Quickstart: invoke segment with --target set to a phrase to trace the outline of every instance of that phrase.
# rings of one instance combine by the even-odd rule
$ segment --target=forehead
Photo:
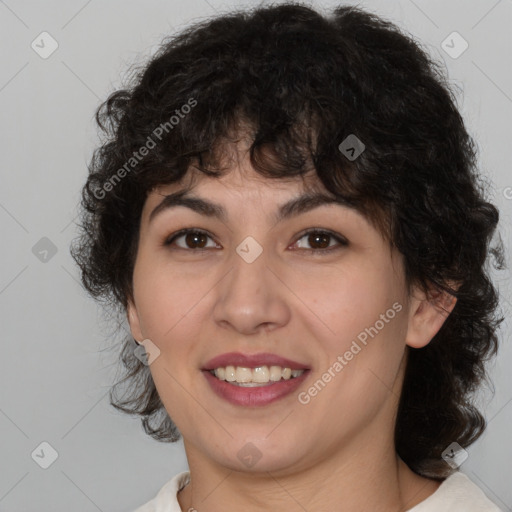
[[[319,178],[314,168],[309,169],[302,175],[276,178],[264,176],[255,170],[250,161],[248,151],[242,151],[238,149],[236,153],[231,153],[224,157],[222,167],[223,175],[218,177],[207,176],[193,165],[189,166],[187,172],[180,181],[155,187],[149,194],[146,202],[145,209],[154,208],[165,196],[181,191],[188,191],[195,196],[200,196],[206,198],[218,198],[218,201],[260,201],[267,204],[276,202],[283,203],[285,199],[305,192],[322,194],[330,198],[335,198],[335,195],[328,191]]]
[[[379,226],[365,213],[356,208],[349,200],[329,191],[322,182],[313,167],[304,174],[285,178],[274,178],[261,175],[253,168],[247,155],[228,165],[222,165],[223,175],[216,177],[208,176],[193,166],[189,168],[181,180],[171,184],[163,184],[154,188],[148,196],[143,210],[141,219],[144,231],[151,226],[160,213],[171,210],[176,206],[184,206],[188,209],[206,217],[218,219],[230,229],[236,225],[246,226],[248,222],[258,219],[259,223],[264,217],[272,227],[280,222],[314,210],[318,207],[330,208],[334,217],[361,247],[373,245],[380,248],[386,245],[391,254],[396,251],[393,244]],[[163,216],[165,225],[166,214]]]
[[[328,191],[316,175],[298,176],[283,178],[271,178],[260,175],[257,171],[237,168],[231,168],[225,175],[218,177],[210,177],[196,171],[188,171],[186,176],[179,182],[159,186],[151,192],[160,196],[183,190],[206,197],[212,196],[223,197],[243,198],[248,199],[252,198],[273,199],[278,200],[282,198],[302,192],[321,192],[328,196],[336,197]]]
[[[143,224],[151,223],[161,212],[176,206],[185,206],[205,216],[215,217],[225,223],[237,220],[245,223],[248,215],[267,218],[272,225],[278,222],[312,210],[324,205],[335,213],[334,208],[338,207],[338,212],[366,231],[370,227],[386,238],[385,229],[367,211],[355,206],[353,202],[339,193],[334,193],[327,189],[319,177],[312,162],[307,160],[305,171],[301,174],[277,178],[260,174],[252,165],[250,158],[250,137],[240,137],[235,140],[231,139],[214,148],[217,152],[214,169],[222,171],[220,176],[209,176],[199,169],[196,161],[190,164],[184,176],[178,182],[156,186],[149,194],[145,202],[141,220]],[[264,162],[271,166],[272,154],[269,159]]]

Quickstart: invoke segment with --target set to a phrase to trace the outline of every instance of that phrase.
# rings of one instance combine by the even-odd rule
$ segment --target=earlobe
[[[127,318],[133,338],[140,343],[144,338],[142,334],[140,326],[140,322],[136,308],[132,300],[129,298],[126,312],[127,314]]]
[[[455,306],[457,301],[456,297],[442,290],[431,291],[428,295],[416,289],[416,293],[411,296],[406,344],[414,348],[422,348],[428,344],[441,328],[447,318]]]

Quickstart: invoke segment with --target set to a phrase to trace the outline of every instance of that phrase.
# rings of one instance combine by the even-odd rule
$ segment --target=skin
[[[161,351],[149,368],[163,404],[182,434],[192,480],[177,496],[182,509],[213,512],[230,509],[251,511],[277,509],[293,511],[346,510],[405,511],[424,500],[440,486],[439,482],[415,475],[396,454],[393,439],[395,418],[405,366],[406,346],[421,348],[430,342],[455,304],[455,298],[442,296],[430,301],[419,289],[406,287],[402,257],[359,212],[340,205],[324,205],[276,224],[272,217],[278,206],[305,191],[305,185],[326,191],[313,173],[302,179],[272,180],[256,174],[249,161],[246,143],[230,146],[229,173],[218,180],[189,170],[183,182],[157,188],[148,195],[142,214],[138,251],[133,274],[133,296],[126,311],[133,336],[138,342],[149,338]],[[263,407],[243,407],[228,403],[213,392],[200,369],[210,358],[233,350],[249,354],[271,352],[303,363],[312,369],[299,391]],[[298,402],[297,393],[307,390],[349,347],[358,334],[374,324],[396,301],[403,307],[322,390],[305,405]],[[204,216],[183,206],[162,211],[149,223],[149,215],[166,194],[194,185],[192,194],[220,204],[229,212],[227,222]],[[307,228],[330,229],[348,240],[349,245],[325,255],[314,255],[304,249],[320,246],[300,233]],[[212,236],[203,240],[208,249],[200,254],[184,236],[168,247],[162,242],[178,230],[190,227],[208,231]],[[246,236],[252,236],[264,250],[250,265],[234,251]],[[247,468],[236,454],[249,441],[263,454],[254,466]],[[339,245],[335,238],[327,238],[327,246]]]

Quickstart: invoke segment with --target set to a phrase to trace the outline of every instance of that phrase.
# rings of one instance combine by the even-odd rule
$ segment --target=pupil
[[[197,239],[205,238],[205,235],[204,235],[200,233],[188,233],[186,236],[186,241],[188,245],[190,241],[190,245],[194,246],[194,244],[196,244]],[[203,248],[205,244],[203,243],[199,248]]]
[[[322,238],[325,242],[329,237],[329,235],[325,234],[311,234],[309,238],[309,242],[311,246],[315,247],[315,244],[317,240],[321,240]],[[321,247],[319,248],[324,248],[328,246],[328,240],[327,243],[324,243],[320,242]]]
[[[310,245],[316,248],[315,245],[318,244],[321,246],[319,248],[324,248],[329,246],[328,240],[330,235],[324,234],[309,234],[309,241]],[[187,244],[198,247],[203,248],[205,244],[205,235],[198,233],[188,233],[186,236],[186,240]],[[203,243],[201,245],[201,238]]]

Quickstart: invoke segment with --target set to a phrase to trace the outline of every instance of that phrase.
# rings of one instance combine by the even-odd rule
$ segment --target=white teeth
[[[275,381],[279,381],[281,378],[282,374],[282,370],[280,366],[271,366],[270,369],[270,380]]]
[[[235,375],[236,377],[236,382],[245,383],[250,382],[252,379],[252,370],[249,368],[240,367],[236,367],[236,371]]]
[[[253,368],[229,366],[216,368],[213,372],[216,377],[220,380],[224,380],[234,384],[249,387],[267,384],[271,382],[276,382],[282,379],[286,380],[297,377],[303,374],[305,370],[292,370],[288,367],[272,366],[262,366]]]
[[[225,380],[230,382],[234,382],[236,379],[235,367],[233,366],[227,366],[225,369]],[[220,376],[216,374],[216,375],[220,380]]]
[[[264,367],[258,367],[253,369],[251,373],[252,373],[252,381],[258,383],[264,383],[269,382],[270,378],[270,371],[267,366],[262,366]]]

